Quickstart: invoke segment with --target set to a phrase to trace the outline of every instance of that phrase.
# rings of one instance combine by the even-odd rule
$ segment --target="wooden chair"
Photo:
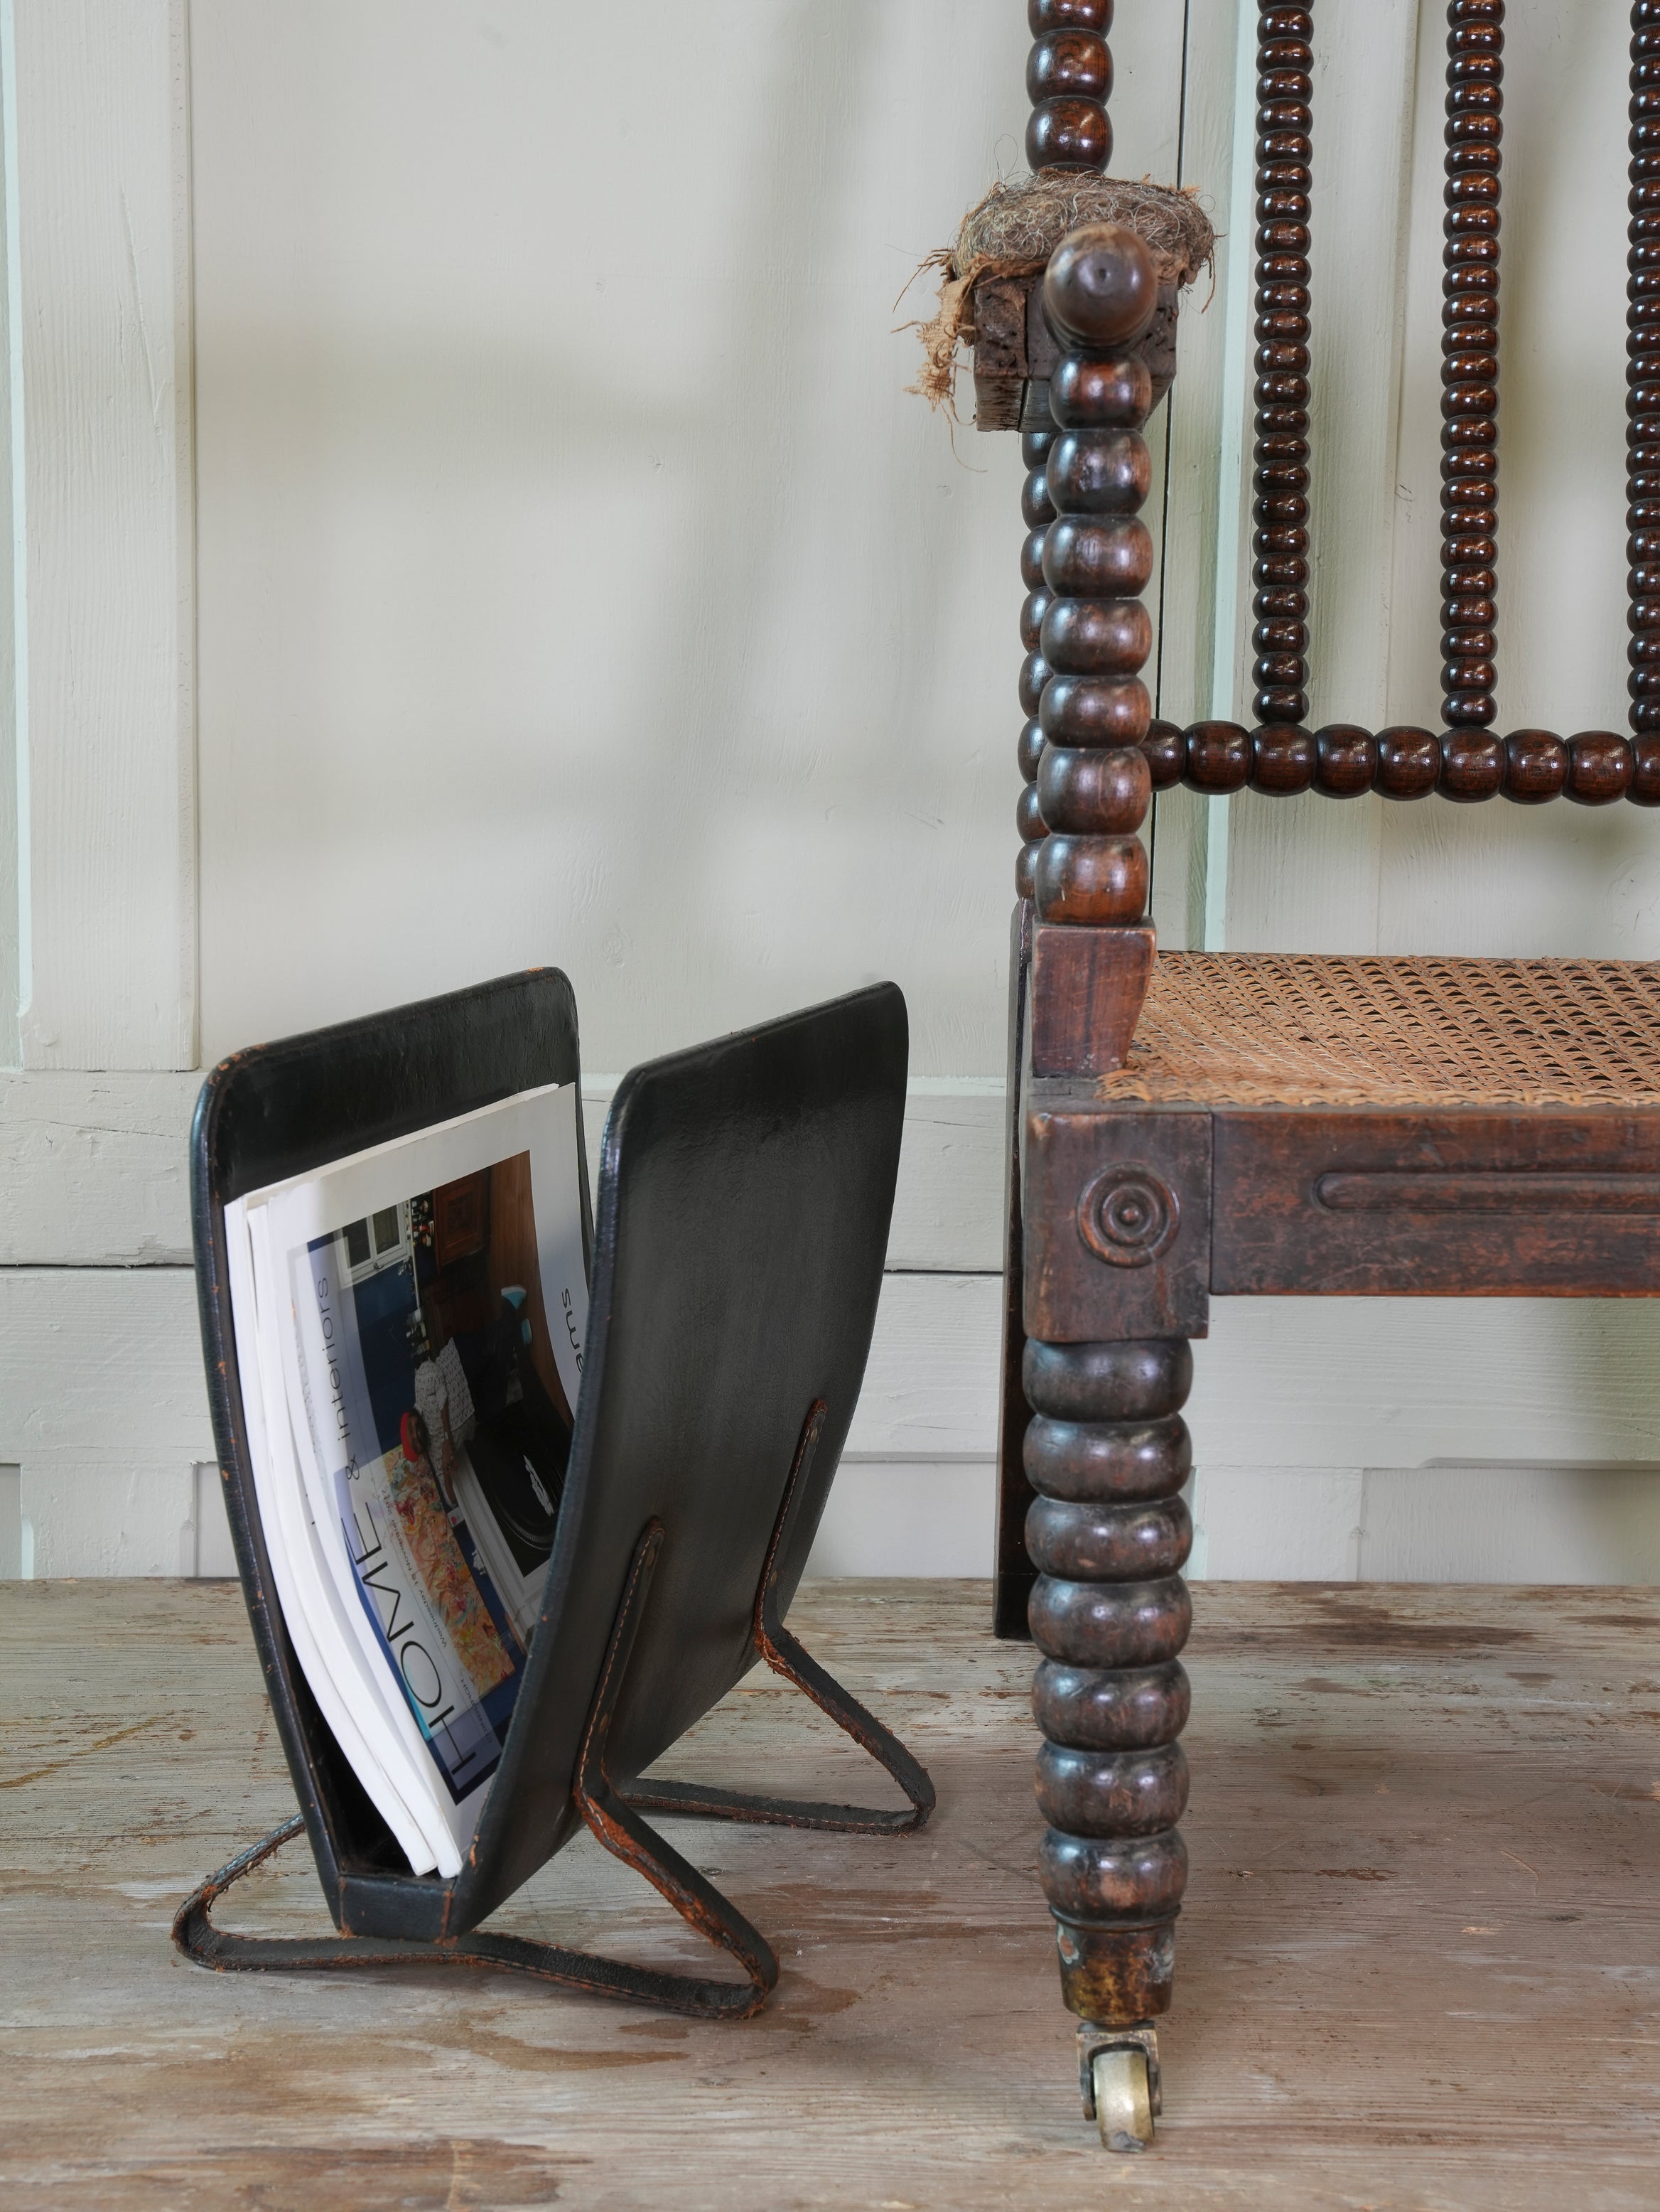
[[[1020,422],[1027,465],[1021,850],[1011,970],[1011,1122],[997,1629],[1036,1640],[1043,1886],[1057,1926],[1063,2001],[1077,2016],[1083,2100],[1115,2148],[1147,2142],[1160,2100],[1154,2019],[1169,2007],[1184,1853],[1187,1594],[1189,1438],[1181,1415],[1211,1293],[1609,1296],[1660,1292],[1660,975],[1650,963],[1154,955],[1139,827],[1157,788],[1417,799],[1660,803],[1660,0],[1632,9],[1628,457],[1631,732],[1494,732],[1498,315],[1503,0],[1453,0],[1448,12],[1442,515],[1445,729],[1306,727],[1312,9],[1259,7],[1254,492],[1255,726],[1157,723],[1138,672],[1148,653],[1145,422],[1156,394],[1157,268],[1130,227],[1075,228],[1034,276],[1055,357],[1009,402],[1005,303],[971,308],[990,423]],[[1110,0],[1029,0],[1032,167],[1101,171],[1109,157]]]

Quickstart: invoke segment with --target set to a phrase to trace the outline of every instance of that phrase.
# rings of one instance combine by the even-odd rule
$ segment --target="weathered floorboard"
[[[1082,2118],[1035,1875],[1027,1649],[992,1644],[983,1583],[810,1585],[791,1617],[808,1641],[915,1745],[940,1785],[936,1823],[913,1839],[823,1838],[675,1823],[670,1832],[779,1945],[784,1978],[765,2014],[736,2028],[668,2020],[481,1974],[214,1978],[173,1956],[167,1923],[184,1890],[291,1806],[233,1585],[148,1582],[0,1585],[0,2201],[87,2212],[381,2212],[542,2206],[965,2207],[1114,2203],[1136,2207],[1650,2208],[1660,2200],[1660,1595],[1648,1591],[1203,1586],[1196,1591],[1190,1883],[1179,1929],[1176,2008],[1162,2030],[1167,2109],[1151,2155],[1108,2162]],[[868,1786],[859,1764],[782,1685],[753,1677],[675,1758],[675,1771],[784,1790]],[[641,1957],[691,1959],[697,1947],[641,1885],[584,1838],[512,1903],[501,1923]],[[308,1857],[291,1845],[228,1921],[294,1931],[325,1924]]]

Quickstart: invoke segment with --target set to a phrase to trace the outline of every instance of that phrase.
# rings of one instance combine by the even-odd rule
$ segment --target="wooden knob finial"
[[[1149,252],[1136,233],[1119,224],[1084,224],[1069,234],[1051,258],[1043,284],[1043,309],[1057,339],[1068,347],[1106,349],[1133,344],[1148,329],[1157,306],[1158,279]]]

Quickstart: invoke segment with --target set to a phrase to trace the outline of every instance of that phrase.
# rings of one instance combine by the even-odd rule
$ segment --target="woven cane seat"
[[[1160,953],[1126,1067],[1100,1082],[1107,1100],[1154,1103],[1423,1106],[1660,1106],[1660,963]]]

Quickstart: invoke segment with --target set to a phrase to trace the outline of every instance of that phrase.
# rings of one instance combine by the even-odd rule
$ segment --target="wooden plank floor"
[[[461,2212],[461,2208],[1082,2207],[1583,2208],[1660,2207],[1660,1593],[1199,1585],[1194,1642],[1192,1881],[1181,1931],[1177,2008],[1163,2031],[1167,2110],[1152,2154],[1108,2160],[1079,2112],[1071,2044],[1034,1879],[1027,1650],[991,1643],[983,1586],[865,1583],[809,1588],[792,1616],[808,1641],[914,1744],[940,1787],[936,1823],[919,1837],[872,1842],[664,1823],[777,1944],[784,1978],[766,2012],[739,2027],[690,2025],[480,1973],[239,1978],[191,1969],[170,1952],[167,1921],[181,1893],[292,1808],[234,1586],[93,1582],[0,1586],[0,2203],[103,2212]],[[707,1723],[676,1771],[792,1792],[862,1788],[861,1770],[791,1692],[754,1678]],[[699,1948],[655,1898],[584,1837],[512,1904],[500,1923],[645,1959],[691,1960]],[[324,1932],[324,1917],[303,1843],[247,1885],[239,1925]]]

